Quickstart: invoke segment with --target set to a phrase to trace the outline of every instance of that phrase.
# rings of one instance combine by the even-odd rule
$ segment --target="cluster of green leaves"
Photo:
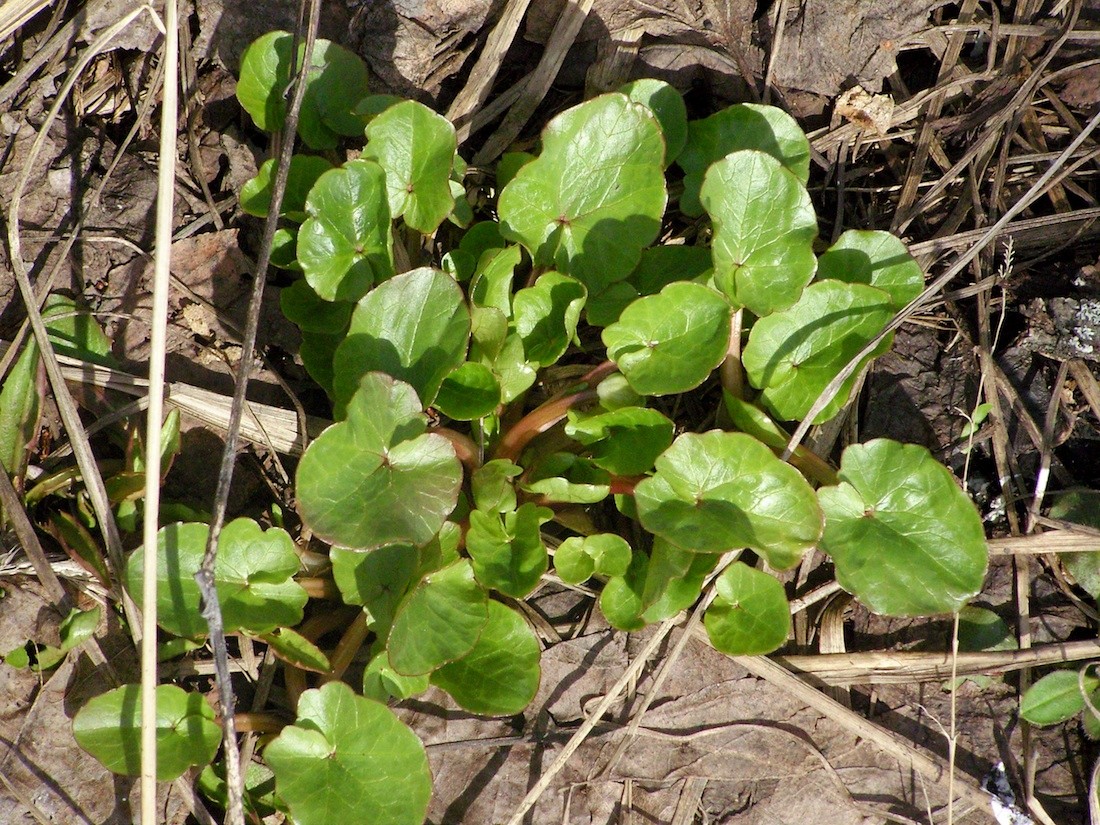
[[[783,462],[784,422],[802,420],[830,380],[922,289],[922,272],[898,239],[880,231],[850,231],[822,251],[808,192],[810,145],[792,118],[772,107],[740,104],[691,122],[680,95],[664,82],[639,81],[566,110],[546,125],[538,155],[504,155],[485,209],[474,214],[452,124],[417,102],[370,96],[359,58],[323,40],[315,51],[297,134],[308,150],[291,161],[275,260],[298,278],[282,292],[283,313],[302,329],[302,363],[331,397],[335,422],[306,449],[296,473],[300,520],[329,547],[333,579],[344,603],[362,608],[370,651],[359,692],[336,680],[301,696],[296,717],[262,752],[275,781],[274,801],[304,825],[367,817],[377,823],[420,822],[431,792],[424,748],[385,706],[435,685],[472,713],[507,715],[522,712],[539,687],[540,643],[514,602],[532,593],[551,566],[546,531],[555,530],[554,572],[565,582],[598,581],[602,612],[615,627],[634,630],[690,607],[716,569],[715,596],[703,620],[715,648],[734,654],[764,654],[785,644],[791,619],[785,588],[769,571],[790,569],[816,547],[831,557],[839,582],[873,610],[903,616],[954,612],[979,591],[987,564],[982,520],[950,474],[924,448],[881,440],[847,448],[838,473],[804,450]],[[294,667],[327,672],[325,654],[295,631],[307,597],[295,578],[298,560],[288,533],[241,519],[227,526],[219,544],[218,589],[227,630],[264,640]],[[206,633],[192,579],[207,532],[192,522],[163,528],[158,546],[159,616],[165,632],[192,642]],[[278,131],[284,122],[293,38],[278,31],[260,38],[245,53],[237,97],[259,127]],[[131,768],[131,740],[95,739],[134,703],[124,691],[108,708],[81,711],[82,741],[115,770]],[[720,368],[747,377],[748,391],[730,381],[714,414],[723,427],[693,433],[666,414],[685,392],[703,404]],[[167,759],[175,769],[210,760],[203,712],[174,697],[164,728],[191,739],[187,759]],[[273,168],[269,161],[241,193],[242,209],[261,217],[270,210]],[[342,163],[331,151],[343,137],[365,136],[362,153]],[[849,379],[814,422],[835,417],[852,392]],[[538,405],[536,392],[568,376],[583,376]],[[695,234],[675,234],[679,214],[698,219]],[[677,210],[669,210],[669,178],[683,181]],[[137,554],[127,570],[132,593],[142,572]]]

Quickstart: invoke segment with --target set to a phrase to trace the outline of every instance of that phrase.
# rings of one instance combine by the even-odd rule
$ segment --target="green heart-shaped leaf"
[[[649,78],[631,81],[618,89],[632,100],[645,106],[654,114],[661,128],[666,143],[665,162],[666,167],[676,160],[686,144],[688,131],[687,113],[683,98],[675,88],[663,81]]]
[[[379,370],[412,386],[425,406],[432,404],[445,377],[465,361],[471,323],[462,291],[450,276],[431,268],[419,268],[394,277],[374,289],[360,300],[353,313],[347,337],[337,350],[334,360],[334,386],[338,408],[351,397],[364,373]]]
[[[717,595],[705,614],[704,623],[709,637],[715,648],[730,655],[751,656],[767,654],[779,648],[786,642],[791,626],[789,607],[783,586],[774,577],[750,567],[739,561],[730,565],[716,581]]]
[[[400,604],[387,643],[390,666],[399,674],[413,676],[428,673],[467,654],[473,647],[486,624],[488,613],[488,595],[476,581],[469,561],[461,560],[447,567],[425,576]]]
[[[812,245],[817,234],[817,221],[811,201],[803,183],[771,156],[757,151],[740,151],[729,155],[708,168],[701,191],[701,199],[714,224],[712,247],[715,285],[737,306],[744,306],[760,317],[793,305],[812,278],[817,267]]]
[[[892,307],[898,311],[920,294],[924,285],[923,272],[902,241],[889,232],[874,230],[848,230],[819,258],[816,278],[820,280],[833,279],[850,283],[866,284],[883,290],[889,294]]]
[[[802,420],[826,386],[855,355],[883,329],[893,316],[894,310],[886,291],[860,284],[847,284],[837,281],[823,281],[807,286],[798,302],[787,310],[758,320],[753,327],[743,353],[743,363],[750,382],[762,390],[761,399],[780,419]],[[820,423],[834,416],[844,405],[859,374],[857,369],[813,422]],[[886,340],[866,361],[889,348],[890,341]]]
[[[521,242],[531,253],[537,265],[556,269],[580,280],[592,294],[627,276],[638,262],[642,250],[656,239],[667,200],[663,169],[665,146],[658,123],[648,109],[629,100],[624,94],[606,94],[570,109],[552,119],[543,132],[541,157],[522,167],[500,193],[498,209],[503,236]]]
[[[550,271],[539,277],[534,286],[519,290],[513,297],[513,317],[516,330],[523,341],[528,362],[544,367],[554,364],[565,352],[576,333],[577,323],[587,295],[585,287],[575,279]]]
[[[297,470],[297,494],[301,518],[319,536],[332,544],[359,550],[404,543],[420,546],[437,534],[457,500],[463,472],[450,441],[440,435],[426,433],[427,421],[413,387],[382,373],[368,373],[360,379],[359,388],[347,406],[346,420],[328,427],[306,450]]]
[[[638,475],[650,471],[657,457],[671,445],[674,431],[674,422],[655,410],[639,407],[624,407],[612,411],[588,415],[570,411],[565,429],[566,435],[585,445],[594,464],[613,474],[627,476]]]
[[[1094,694],[1100,689],[1100,678],[1091,673],[1086,673],[1083,680],[1076,670],[1060,670],[1046,675],[1028,689],[1022,698],[1020,708],[1020,716],[1033,724],[1044,726],[1056,724],[1066,721],[1085,709],[1085,693]]]
[[[821,548],[833,558],[838,582],[874,612],[896,616],[916,616],[955,612],[981,589],[988,555],[981,517],[964,491],[959,488],[949,470],[935,460],[925,447],[878,439],[844,450],[838,486],[820,489],[819,498],[827,519]]]
[[[488,513],[505,513],[516,510],[516,494],[513,480],[523,472],[523,468],[505,459],[493,459],[474,471],[471,484],[475,508]]]
[[[251,519],[239,518],[226,525],[220,534],[215,569],[215,583],[226,631],[246,630],[260,634],[279,626],[292,626],[301,622],[307,594],[292,578],[300,566],[292,538],[283,529],[273,527],[265,531]],[[160,528],[157,541],[158,623],[166,630],[181,637],[196,638],[207,634],[207,623],[201,615],[201,595],[194,577],[200,568],[209,533],[208,525],[200,523],[176,523]],[[127,566],[127,587],[140,606],[144,563],[143,552],[140,548],[130,556]]]
[[[489,367],[479,363],[465,362],[459,366],[445,377],[435,399],[434,406],[447,417],[461,421],[472,421],[492,414],[501,403],[501,388],[498,379]]]
[[[811,487],[794,468],[778,459],[767,447],[746,434],[713,431],[704,434],[682,434],[656,462],[656,474],[635,486],[635,500],[640,521],[647,530],[684,549],[700,552],[719,552],[748,547],[764,555],[770,565],[781,570],[796,564],[805,552],[815,546],[822,532],[822,515]]]
[[[461,707],[473,713],[492,716],[506,716],[521,713],[533,699],[539,687],[541,649],[538,639],[522,616],[510,608],[496,601],[489,601],[488,620],[476,644],[465,656],[434,671],[431,676],[431,683],[447,691]]]
[[[363,120],[354,113],[355,106],[368,92],[368,75],[365,63],[358,55],[328,40],[319,39],[315,42],[297,129],[305,143],[315,149],[334,149],[341,136],[361,135]],[[236,93],[240,103],[262,130],[273,131],[282,129],[286,115],[286,91],[290,85],[293,36],[287,32],[275,31],[260,37],[247,47],[241,58],[241,71]],[[304,54],[304,44],[299,40],[298,66]]]
[[[155,726],[157,769],[157,781],[167,782],[179,777],[192,766],[207,764],[212,760],[221,742],[221,730],[215,722],[213,709],[200,693],[189,693],[174,685],[157,685],[156,690],[156,719]],[[135,776],[141,772],[141,687],[137,684],[128,684],[92,698],[73,718],[73,734],[78,744],[114,773]]]
[[[362,156],[376,161],[385,169],[390,211],[394,218],[403,217],[407,225],[425,234],[431,234],[452,211],[455,202],[448,182],[456,150],[455,130],[449,121],[416,101],[409,100],[390,106],[372,120],[366,130],[368,141]]]
[[[275,774],[277,794],[287,804],[295,821],[303,825],[342,825],[362,820],[377,825],[420,825],[424,820],[431,794],[431,775],[424,748],[418,738],[384,704],[358,696],[343,682],[330,682],[317,689],[304,691],[298,703],[296,725],[287,726],[264,751],[265,760]]]
[[[420,559],[417,549],[409,545],[392,545],[368,551],[354,551],[334,546],[330,551],[334,579],[344,601],[349,604],[362,605],[366,611],[370,628],[382,639],[386,636],[400,602],[411,587],[417,582]]]
[[[540,533],[541,526],[553,517],[553,510],[526,502],[516,511],[500,514],[476,510],[470,513],[470,527],[465,540],[478,581],[484,586],[516,598],[522,598],[532,591],[548,566],[548,555]]]
[[[564,582],[578,584],[585,581],[596,573],[607,576],[625,576],[629,568],[632,556],[630,545],[621,537],[614,534],[603,533],[585,537],[575,536],[567,538],[555,551],[554,560],[555,570]]]
[[[307,220],[306,200],[310,191],[322,174],[334,168],[327,159],[317,156],[296,154],[291,157],[280,214],[297,224]],[[239,199],[242,210],[257,217],[266,217],[270,208],[275,162],[273,158],[262,163],[256,177],[246,182],[240,192]]]
[[[302,225],[298,233],[297,259],[309,284],[322,299],[329,301],[357,301],[375,282],[384,280],[394,274],[391,253],[391,223],[385,188],[385,173],[376,163],[358,160],[322,174],[307,196],[305,207],[310,216]]]
[[[705,119],[689,122],[687,143],[675,162],[685,171],[684,190],[680,200],[681,211],[692,217],[701,216],[700,191],[704,176],[711,165],[735,151],[758,150],[775,158],[804,185],[809,181],[810,144],[795,120],[785,112],[775,107],[755,104],[736,104]]]
[[[615,362],[636,391],[644,395],[663,395],[685,392],[700,385],[724,359],[729,344],[731,309],[728,302],[714,290],[695,283],[674,283],[664,288],[660,294],[639,299],[624,310],[617,322],[603,330],[602,339],[608,350],[608,357]]]

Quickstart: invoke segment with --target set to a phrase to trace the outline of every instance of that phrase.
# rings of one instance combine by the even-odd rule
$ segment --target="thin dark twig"
[[[298,44],[297,33],[305,16],[305,0],[299,0],[299,25],[292,43],[291,79],[293,91],[281,135],[270,204],[255,272],[232,405],[206,548],[202,564],[195,577],[201,591],[203,604],[202,614],[208,625],[214,656],[222,719],[227,789],[226,824],[244,825],[243,784],[234,720],[235,704],[230,675],[224,628],[216,591],[214,573],[217,543],[224,523],[239,437],[239,430],[256,342],[263,292],[282,200],[285,190],[298,119],[319,22],[320,0],[309,0],[309,14],[301,69],[295,71]]]

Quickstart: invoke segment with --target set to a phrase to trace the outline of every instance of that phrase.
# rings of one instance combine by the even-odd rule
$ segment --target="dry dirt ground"
[[[517,0],[350,0],[325,3],[321,35],[357,49],[374,73],[374,89],[413,96],[451,115],[466,135],[463,156],[485,164],[511,145],[531,146],[546,118],[589,95],[635,77],[658,76],[681,88],[696,118],[735,101],[763,100],[787,108],[810,133],[814,152],[811,187],[826,239],[854,227],[900,232],[930,274],[940,274],[1019,198],[1100,107],[1100,2],[1093,0],[990,2],[783,0],[551,0],[529,4],[510,48],[487,52],[485,45]],[[816,699],[674,632],[533,809],[532,823],[867,823],[946,821],[946,789],[857,724],[898,733],[911,752],[945,757],[952,707],[942,674],[885,679],[868,665],[876,652],[948,650],[950,622],[885,620],[840,597],[801,612],[788,654],[851,653],[848,675],[810,677]],[[950,286],[935,308],[901,328],[893,352],[877,361],[841,431],[818,437],[837,446],[882,435],[926,445],[967,481],[994,539],[1020,534],[1042,466],[1050,465],[1052,490],[1100,484],[1096,330],[1083,308],[1100,295],[1100,161],[1095,137],[1071,158],[1072,170],[1012,222]],[[157,30],[141,15],[80,73],[70,101],[31,155],[47,110],[90,43],[132,6],[123,0],[46,0],[17,28],[3,28],[12,0],[0,7],[0,198],[5,224],[20,174],[32,164],[19,218],[25,259],[39,288],[69,289],[97,313],[124,368],[140,376],[147,356],[148,284],[155,186]],[[234,74],[243,46],[266,29],[294,27],[296,2],[202,0],[183,17],[187,111],[180,124],[168,379],[228,394],[259,230],[237,207],[236,194],[270,150],[234,100]],[[484,720],[456,710],[442,694],[429,693],[399,708],[427,744],[435,778],[431,823],[501,822],[650,637],[610,631],[588,599],[547,586],[528,600],[544,624],[543,688],[525,716]],[[44,675],[0,665],[0,823],[124,823],[132,820],[134,782],[108,773],[73,743],[68,720],[83,701],[108,687],[107,672],[81,653]],[[957,764],[964,776],[955,822],[991,822],[988,806],[974,788],[1002,760],[1019,797],[1033,792],[1035,821],[1082,822],[1095,751],[1077,722],[1025,732],[1017,717],[1020,682],[1047,671],[1015,671],[964,681],[956,692]],[[1065,579],[1054,556],[997,551],[980,601],[1018,629],[1025,646],[1096,637],[1098,619],[1088,596]],[[288,408],[287,386],[313,414],[326,412],[296,358],[296,332],[278,313],[278,279],[268,290],[254,400]],[[32,639],[56,643],[58,613],[15,549],[0,561],[0,652]],[[216,428],[190,419],[164,495],[199,509],[209,507],[221,442]],[[259,446],[242,452],[230,512],[257,514],[286,493],[281,463]],[[0,337],[12,341],[24,316],[5,251],[0,252]],[[133,648],[113,618],[99,629],[100,644],[118,678],[134,677]],[[200,804],[181,781],[165,789],[166,822],[204,821]],[[961,436],[967,415],[982,400],[997,405],[969,448]],[[210,667],[201,655],[173,675],[211,693]],[[65,443],[64,433],[48,414],[33,462]],[[826,574],[809,564],[788,585],[796,597],[810,592]],[[85,605],[103,596],[57,556]],[[242,694],[250,699],[258,661],[242,650]],[[94,417],[97,394],[86,386],[77,394]]]

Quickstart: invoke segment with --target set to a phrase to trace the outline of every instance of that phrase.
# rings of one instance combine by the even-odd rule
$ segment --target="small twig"
[[[302,66],[297,75],[292,70],[293,90],[283,128],[272,189],[271,203],[265,225],[252,288],[233,400],[211,518],[208,540],[201,566],[195,577],[202,594],[203,616],[207,622],[215,660],[222,718],[227,790],[226,822],[232,825],[244,825],[243,780],[234,722],[235,701],[228,663],[228,656],[214,576],[218,538],[225,519],[249,377],[254,354],[265,282],[295,141],[297,124],[318,27],[320,8],[319,0],[310,0]],[[296,60],[298,51],[296,36],[292,45],[292,60]],[[304,18],[304,0],[299,8],[299,22]]]
[[[161,473],[161,432],[164,416],[164,383],[172,238],[178,106],[178,12],[176,0],[165,0],[165,37],[162,62],[166,68],[163,75],[155,234],[153,289],[146,426],[146,464],[143,521],[143,602],[141,658],[141,822],[156,822],[157,748],[157,603],[159,502]]]

